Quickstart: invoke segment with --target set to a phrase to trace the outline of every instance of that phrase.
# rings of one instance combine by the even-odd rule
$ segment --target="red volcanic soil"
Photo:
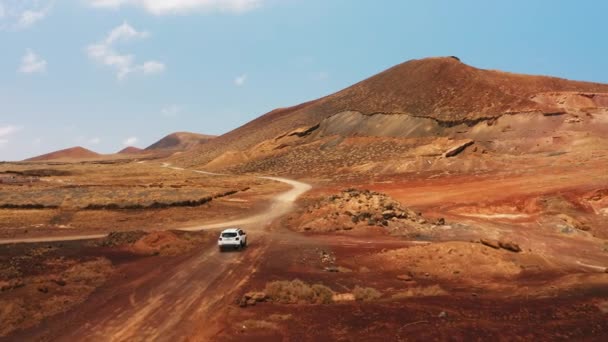
[[[127,147],[118,152],[118,154],[137,154],[142,152],[145,150],[136,147],[130,146],[128,147]]]
[[[97,153],[82,147],[73,147],[66,149],[46,154],[28,159],[25,161],[44,161],[64,159],[81,159],[96,158],[102,156]]]
[[[247,124],[211,141],[202,148],[196,149],[175,159],[181,163],[202,165],[228,151],[243,151],[264,141],[301,127],[310,127],[336,114],[347,111],[357,112],[366,115],[381,114],[403,115],[434,120],[441,126],[451,126],[463,123],[471,126],[482,120],[494,119],[506,114],[524,113],[549,114],[563,111],[556,102],[544,96],[535,100],[536,95],[554,92],[608,93],[608,85],[602,84],[573,81],[551,77],[525,75],[480,69],[467,65],[452,57],[412,60],[396,66],[334,94],[289,108],[283,108],[272,111]]]
[[[199,134],[195,133],[183,132],[177,132],[169,135],[156,142],[145,149],[146,151],[155,150],[186,150],[207,142],[215,138],[215,136]]]

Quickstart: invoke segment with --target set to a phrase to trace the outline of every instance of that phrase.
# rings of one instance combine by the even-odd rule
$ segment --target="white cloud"
[[[243,13],[254,9],[262,5],[262,0],[88,0],[92,7],[117,9],[126,6],[132,6],[141,8],[154,15],[188,14],[194,12],[215,12],[238,13]]]
[[[166,117],[175,117],[179,115],[182,111],[182,110],[181,106],[175,105],[171,105],[167,107],[166,107],[161,110],[161,114]]]
[[[27,29],[48,16],[54,5],[54,0],[0,0],[0,30],[8,29],[9,30],[18,30]]]
[[[140,32],[136,30],[126,22],[123,22],[123,24],[111,30],[107,37],[105,41],[107,45],[109,45],[115,42],[122,41],[127,41],[138,38],[141,39],[147,38],[149,35],[149,33],[144,31]]]
[[[131,54],[121,54],[114,49],[114,45],[119,42],[125,42],[137,39],[144,39],[149,37],[149,33],[142,31],[138,31],[126,22],[111,30],[101,42],[89,45],[86,49],[89,58],[99,63],[115,69],[117,77],[120,81],[128,75],[132,73],[153,74],[161,73],[167,68],[162,62],[151,60],[138,65],[135,62],[135,56]]]
[[[47,13],[47,10],[35,11],[29,10],[25,10],[21,15],[17,24],[18,28],[27,28],[46,17]]]
[[[138,138],[136,137],[128,137],[123,143],[124,146],[132,146],[138,142]]]
[[[47,62],[30,49],[28,49],[23,57],[22,56],[21,64],[18,70],[19,72],[27,74],[46,72]]]
[[[3,126],[0,126],[0,138],[4,138],[20,130],[20,128],[16,126],[12,125],[7,125]]]
[[[0,126],[0,147],[2,147],[7,144],[9,143],[8,137],[10,136],[21,129],[22,128],[12,125],[3,125],[5,126]]]
[[[244,85],[247,80],[247,74],[243,74],[235,78],[234,83],[236,86],[240,87]]]
[[[165,71],[166,67],[163,63],[156,61],[148,61],[144,63],[143,64],[143,65],[137,67],[137,70],[141,70],[144,74],[152,74],[161,73]]]
[[[321,81],[327,80],[329,78],[329,74],[328,73],[324,71],[319,71],[321,72],[317,72],[312,75],[312,79],[314,80]]]
[[[90,145],[97,145],[101,143],[101,139],[99,137],[95,137],[90,139],[86,142]]]

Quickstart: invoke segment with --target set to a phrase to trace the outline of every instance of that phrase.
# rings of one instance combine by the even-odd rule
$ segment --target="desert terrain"
[[[408,61],[332,95],[288,108],[277,109],[219,137],[173,134],[149,148],[104,157],[80,150],[43,156],[32,161],[0,163],[0,337],[7,340],[220,341],[309,341],[448,340],[606,340],[608,331],[608,85],[477,69],[452,56]],[[215,245],[220,229],[237,225],[247,231],[251,244],[242,251],[220,253]]]

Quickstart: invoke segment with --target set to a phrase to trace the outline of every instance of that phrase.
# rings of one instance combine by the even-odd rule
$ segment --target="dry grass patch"
[[[390,297],[394,300],[398,300],[415,297],[426,297],[441,296],[446,295],[449,293],[438,285],[433,285],[426,287],[416,287],[408,288],[407,290],[398,292]]]
[[[243,330],[244,329],[269,330],[278,330],[279,328],[278,324],[277,324],[273,322],[262,320],[247,320],[242,323]]]
[[[84,301],[93,291],[104,283],[113,270],[111,262],[103,257],[79,263],[74,260],[65,260],[61,263],[60,259],[56,259],[54,268],[59,267],[65,269],[56,274],[21,277],[15,280],[19,285],[5,287],[0,293],[0,337],[5,336],[16,330],[34,326],[47,317],[61,313],[73,306]]]
[[[355,286],[355,287],[352,292],[356,301],[373,301],[378,299],[382,297],[382,293],[379,291],[373,288],[369,287],[363,287]]]
[[[271,301],[288,304],[331,304],[334,293],[331,289],[323,285],[319,284],[309,285],[297,279],[290,281],[276,281],[268,283],[265,288],[265,293]]]

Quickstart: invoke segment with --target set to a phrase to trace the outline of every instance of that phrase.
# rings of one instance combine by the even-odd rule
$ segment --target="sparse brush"
[[[372,301],[377,299],[381,297],[382,293],[375,289],[370,287],[363,287],[355,286],[355,287],[352,292],[355,298],[355,300],[360,301]]]
[[[429,297],[446,295],[447,292],[437,285],[433,285],[428,287],[416,287],[410,288],[404,291],[399,292],[395,294],[391,297],[393,300],[397,300],[415,297]]]
[[[326,304],[331,303],[334,292],[329,288],[320,284],[309,285],[297,279],[292,281],[277,281],[271,282],[266,285],[265,292],[270,299],[276,302],[290,304],[304,303],[317,304]]]

